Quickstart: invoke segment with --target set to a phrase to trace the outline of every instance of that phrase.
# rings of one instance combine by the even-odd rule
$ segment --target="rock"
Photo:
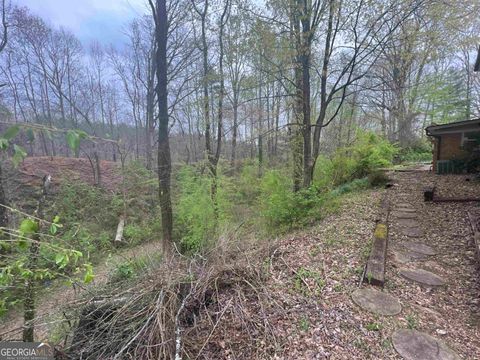
[[[407,250],[408,251],[395,251],[394,254],[394,260],[397,262],[402,263],[406,263],[425,259],[428,256],[423,254]]]
[[[456,354],[441,341],[436,339],[428,334],[413,330],[402,329],[394,332],[392,336],[392,340],[395,350],[399,353],[401,357],[407,360],[460,360],[459,356]]]
[[[403,244],[405,248],[413,252],[425,255],[431,256],[436,254],[436,251],[431,247],[423,243],[417,242],[407,242]]]
[[[412,219],[404,218],[400,218],[396,220],[397,224],[404,227],[418,227],[419,225],[419,224],[416,220]]]
[[[399,314],[401,311],[401,306],[398,300],[394,297],[384,292],[372,289],[366,288],[355,290],[352,295],[352,299],[357,305],[366,310],[379,315],[391,316]]]
[[[401,207],[406,208],[412,208],[412,205],[410,203],[404,202],[402,203],[400,203],[396,204],[396,207],[403,208]]]
[[[396,207],[394,211],[401,212],[415,213],[416,211],[416,209],[412,207]]]
[[[415,237],[415,238],[424,236],[423,235],[423,231],[418,227],[402,227],[400,230],[403,235],[410,237]]]
[[[419,283],[420,285],[433,286],[431,287],[440,286],[445,285],[445,281],[439,276],[435,274],[425,270],[421,269],[407,269],[403,268],[405,269],[400,269],[400,275],[407,279]]]
[[[393,216],[399,219],[415,219],[417,218],[417,214],[415,212],[403,211],[396,211],[392,212],[392,214]]]

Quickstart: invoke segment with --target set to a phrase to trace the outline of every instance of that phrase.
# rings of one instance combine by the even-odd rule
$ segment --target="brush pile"
[[[261,289],[264,277],[261,259],[268,255],[268,249],[247,251],[236,248],[231,254],[209,260],[204,258],[186,259],[179,256],[174,256],[130,287],[125,289],[120,286],[104,290],[92,299],[77,307],[74,316],[77,320],[72,339],[66,349],[67,358],[80,359],[141,359],[224,358],[229,351],[225,347],[229,336],[228,328],[235,327],[235,338],[229,338],[228,347],[237,347],[234,352],[241,352],[242,344],[259,342],[258,350],[265,354],[273,352],[275,347],[274,330],[264,316],[265,308],[270,306],[267,294]],[[247,310],[243,305],[247,300],[249,304],[255,304],[255,313],[249,305]],[[210,253],[218,255],[218,250]]]

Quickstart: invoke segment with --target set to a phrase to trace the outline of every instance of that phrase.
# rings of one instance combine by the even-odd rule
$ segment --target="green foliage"
[[[236,192],[238,201],[252,206],[260,194],[260,180],[258,174],[258,162],[256,161],[247,160],[243,164],[239,175],[236,180]]]
[[[121,281],[127,281],[135,278],[148,271],[148,269],[154,269],[156,264],[162,261],[162,257],[161,254],[145,254],[147,255],[138,256],[116,264],[113,270],[109,276],[109,283],[115,283]]]
[[[352,175],[356,178],[361,178],[366,176],[379,168],[390,166],[395,155],[399,150],[387,140],[385,140],[371,132],[358,131],[356,140],[352,146],[345,149],[344,151],[345,155],[350,153],[352,157],[357,162]]]
[[[427,74],[422,82],[416,92],[419,96],[421,101],[418,101],[419,107],[418,111],[425,114],[431,122],[442,124],[466,119],[467,97],[467,91],[464,78],[458,69],[451,69],[446,72]]]
[[[368,188],[370,184],[368,178],[365,178],[361,179],[355,179],[350,182],[342,184],[333,190],[332,193],[334,196],[338,196],[350,193],[356,191],[363,190]]]
[[[17,241],[10,242],[8,260],[3,262],[0,274],[0,287],[7,290],[3,291],[0,301],[0,315],[5,313],[9,307],[14,305],[22,299],[24,286],[26,281],[37,283],[54,279],[58,277],[67,278],[85,272],[84,279],[88,282],[93,276],[93,267],[86,260],[83,253],[65,244],[58,238],[42,231],[46,226],[41,226],[39,222],[31,218],[26,218],[21,221],[17,231],[10,231],[10,235]],[[55,225],[58,229],[62,226],[59,222],[60,218],[56,215],[50,225]],[[11,240],[0,240],[1,244]]]
[[[406,317],[407,323],[407,327],[412,330],[417,328],[417,320],[415,316],[413,315],[407,315]]]
[[[231,202],[228,197],[231,196],[230,185],[226,178],[221,175],[218,176],[217,185],[217,201],[216,208],[211,196],[212,186],[212,179],[207,175],[199,173],[193,166],[184,166],[179,171],[177,178],[177,184],[179,193],[176,200],[175,227],[175,231],[180,242],[182,251],[188,253],[192,253],[197,251],[212,244],[219,233],[219,227],[229,219]]]
[[[356,139],[352,145],[348,147],[338,149],[331,158],[323,157],[319,157],[316,163],[314,181],[317,187],[323,189],[330,189],[349,182],[366,177],[377,169],[390,166],[398,149],[388,141],[371,132],[366,132],[358,129]]]
[[[312,292],[318,293],[322,290],[325,285],[325,282],[320,273],[316,271],[302,267],[296,271],[295,276],[295,289],[305,294]]]
[[[399,152],[398,157],[400,162],[413,162],[411,163],[421,162],[432,161],[432,148],[430,143],[424,142],[419,142],[414,146],[404,149]]]
[[[374,322],[368,324],[364,327],[369,331],[380,331],[383,327],[382,325]]]
[[[15,167],[17,167],[24,159],[27,155],[27,153],[21,146],[14,144],[13,147],[14,153],[11,159]]]
[[[18,125],[14,125],[14,126],[9,127],[2,136],[5,139],[9,141],[13,139],[19,132],[20,131],[20,127]]]
[[[117,266],[112,277],[112,282],[125,280],[130,279],[135,275],[135,269],[133,264],[130,260],[128,262],[120,264]]]
[[[265,173],[261,180],[261,194],[259,197],[259,202],[260,214],[265,221],[268,230],[273,231],[283,231],[301,226],[321,218],[328,212],[327,206],[335,206],[335,202],[330,194],[320,193],[317,188],[313,186],[307,189],[303,189],[297,192],[292,192],[292,183],[290,178],[281,174],[279,170],[270,170]]]
[[[301,331],[306,332],[308,331],[310,327],[310,323],[308,318],[306,317],[302,317],[299,322],[299,326]]]
[[[156,216],[154,216],[143,219],[140,223],[129,223],[125,225],[124,230],[123,236],[125,241],[131,246],[158,239],[161,232],[161,218],[159,214]]]
[[[32,234],[38,231],[39,227],[38,222],[35,221],[29,218],[27,218],[21,221],[19,229],[23,236],[27,236]]]
[[[60,188],[59,193],[56,199],[55,208],[61,217],[65,222],[70,224],[74,223],[83,222],[95,223],[105,225],[112,229],[116,224],[120,209],[118,204],[113,202],[113,196],[102,189],[76,180],[77,181],[63,181]]]
[[[386,175],[385,171],[377,170],[379,171],[374,171],[369,174],[368,177],[368,182],[371,187],[373,187],[384,186],[389,180],[388,176]]]
[[[79,130],[68,130],[66,134],[66,140],[69,147],[74,153],[77,153],[80,146],[81,139],[84,139],[88,137],[88,135],[85,131]]]

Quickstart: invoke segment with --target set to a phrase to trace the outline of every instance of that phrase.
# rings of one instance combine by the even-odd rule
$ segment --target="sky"
[[[147,0],[12,0],[12,4],[29,7],[33,13],[40,16],[50,24],[56,27],[63,27],[70,30],[87,46],[95,39],[106,45],[112,44],[116,47],[120,47],[124,39],[123,31],[127,22],[135,17],[147,12]]]

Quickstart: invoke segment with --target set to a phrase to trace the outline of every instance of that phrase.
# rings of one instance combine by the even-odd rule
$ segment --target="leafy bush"
[[[134,264],[130,261],[128,261],[128,262],[120,264],[116,267],[111,277],[111,282],[115,282],[125,280],[132,278],[135,274],[135,269]]]
[[[368,177],[368,182],[372,187],[376,187],[385,185],[389,180],[389,179],[385,172],[378,170],[380,171],[375,171],[369,174]]]
[[[116,227],[120,210],[118,201],[114,201],[115,196],[101,189],[82,182],[77,181],[75,182],[63,182],[60,188],[59,193],[56,199],[54,207],[65,224],[75,224],[80,222],[99,225],[103,228],[107,228],[112,229]]]
[[[142,219],[144,221],[134,222],[130,222],[125,225],[123,234],[124,240],[130,246],[136,245],[153,240],[158,239],[161,233],[161,216],[158,212],[154,212],[150,217]]]
[[[356,164],[353,176],[356,178],[361,178],[367,176],[374,171],[380,168],[390,166],[394,157],[398,150],[395,146],[388,141],[371,132],[358,131],[356,140],[352,146],[344,150],[346,154],[351,153],[352,158],[356,160]]]
[[[260,180],[258,174],[258,162],[250,160],[244,162],[240,173],[235,181],[236,189],[235,193],[239,202],[251,205],[253,204],[260,194]]]
[[[394,157],[398,150],[394,145],[371,132],[367,132],[359,130],[357,133],[356,139],[352,145],[348,147],[338,149],[331,158],[323,157],[319,157],[316,163],[314,181],[315,185],[321,189],[328,190],[350,182],[355,179],[365,178],[371,173],[382,167],[387,167],[391,165]]]
[[[289,177],[282,175],[278,170],[271,170],[266,172],[261,181],[261,194],[259,198],[259,202],[260,214],[265,221],[268,230],[273,231],[283,231],[300,226],[313,221],[319,219],[329,211],[326,205],[335,206],[335,203],[329,194],[321,194],[315,186],[295,192],[292,191],[292,183]]]
[[[401,150],[398,155],[398,162],[424,162],[432,160],[432,149],[430,144],[424,141],[418,143],[414,146]]]
[[[369,186],[369,180],[368,178],[364,178],[362,179],[356,179],[350,182],[341,185],[336,188],[332,191],[332,195],[334,196],[338,196],[342,195],[356,191],[367,189]]]
[[[231,197],[232,191],[230,182],[219,173],[217,183],[217,208],[216,210],[211,196],[212,180],[208,175],[197,172],[195,168],[191,166],[184,166],[179,171],[177,178],[177,185],[179,193],[175,201],[176,205],[175,210],[175,230],[176,236],[180,241],[181,250],[187,253],[193,253],[211,244],[215,241],[220,226],[229,220],[230,216]]]

